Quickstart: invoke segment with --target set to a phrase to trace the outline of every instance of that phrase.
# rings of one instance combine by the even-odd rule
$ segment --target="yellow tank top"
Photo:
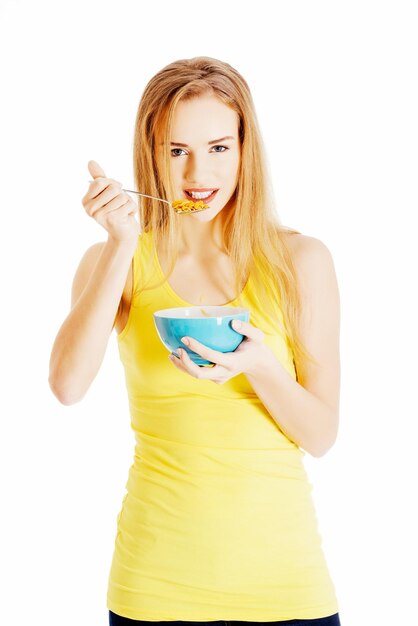
[[[304,452],[284,435],[261,402],[243,373],[222,385],[188,376],[169,362],[167,350],[159,339],[152,314],[159,309],[192,305],[178,296],[166,281],[160,287],[142,292],[133,299],[126,326],[117,338],[120,357],[124,367],[132,427],[136,443],[121,509],[117,519],[117,530],[108,582],[107,607],[115,613],[130,619],[152,621],[201,621],[218,620],[273,621],[324,617],[338,612],[337,600],[324,555],[309,483],[303,464]],[[151,232],[142,232],[133,259],[135,289],[142,285],[150,258],[153,262],[146,282],[163,277]],[[296,377],[291,350],[285,334],[265,334],[265,341],[292,376]],[[269,327],[253,296],[251,275],[241,295],[243,305],[250,310],[250,324]]]

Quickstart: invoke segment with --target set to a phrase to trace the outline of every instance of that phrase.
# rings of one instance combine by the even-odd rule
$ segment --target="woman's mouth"
[[[215,197],[217,193],[218,189],[214,189],[209,195],[207,195],[211,190],[193,190],[197,192],[192,195],[189,191],[183,190],[184,195],[187,199],[195,202],[199,201],[203,201],[205,204],[209,204]]]

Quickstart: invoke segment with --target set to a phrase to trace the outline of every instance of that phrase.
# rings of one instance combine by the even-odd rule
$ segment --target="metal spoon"
[[[134,193],[143,196],[158,200],[167,203],[171,208],[173,204],[168,201],[161,198],[156,197],[135,191],[131,190],[123,189],[122,190],[128,193]],[[195,209],[187,209],[183,210],[175,208],[176,213],[180,214],[193,212],[205,210],[211,207],[201,207],[203,208]],[[94,181],[89,181],[90,183]]]
[[[197,208],[193,208],[179,209],[175,207],[173,207],[173,204],[163,199],[152,196],[138,192],[130,190],[122,189],[125,191],[129,193],[136,193],[136,194],[155,199],[162,201],[170,205],[170,207],[174,208],[175,212],[179,214],[202,211],[207,209],[210,208],[209,206]]]

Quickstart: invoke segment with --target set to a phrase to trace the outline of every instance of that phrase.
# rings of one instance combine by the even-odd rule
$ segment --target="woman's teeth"
[[[205,192],[192,192],[186,191],[186,194],[192,198],[198,200],[203,200],[208,198],[214,194],[217,190],[211,190],[213,191]]]

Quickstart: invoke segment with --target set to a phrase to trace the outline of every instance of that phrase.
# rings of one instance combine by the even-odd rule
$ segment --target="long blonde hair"
[[[258,299],[264,313],[277,320],[277,305],[281,308],[285,334],[293,353],[295,365],[305,359],[316,361],[302,343],[298,334],[298,324],[300,313],[300,296],[296,274],[285,239],[286,235],[300,232],[283,226],[275,211],[272,189],[267,170],[267,160],[250,90],[244,78],[229,64],[213,58],[200,56],[176,61],[164,67],[146,85],[140,101],[136,117],[134,136],[133,167],[136,188],[146,194],[173,201],[175,192],[171,174],[171,126],[177,103],[211,93],[238,114],[241,155],[238,182],[233,199],[240,210],[227,212],[223,225],[224,246],[235,268],[235,291],[239,299],[247,277],[251,274]],[[152,231],[155,247],[168,250],[170,261],[169,270],[163,280],[168,279],[174,269],[179,249],[179,235],[178,220],[183,218],[161,201],[139,196],[139,223],[143,232]],[[157,158],[157,145],[161,140],[163,144],[162,158]],[[135,292],[153,288],[156,284],[147,286]]]

